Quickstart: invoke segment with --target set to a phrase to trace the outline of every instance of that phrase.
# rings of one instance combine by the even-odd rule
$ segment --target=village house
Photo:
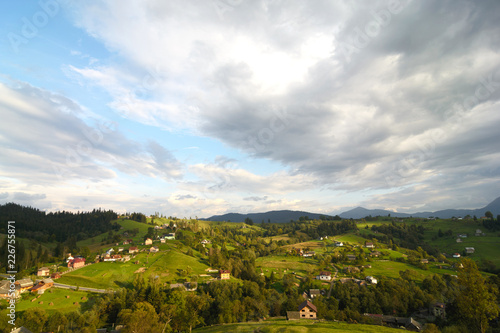
[[[479,229],[477,229],[475,233],[475,236],[484,236],[485,234]]]
[[[458,237],[461,238],[467,238],[467,234],[459,234]]]
[[[473,254],[475,252],[475,248],[473,247],[465,247],[465,252],[468,254]]]
[[[138,247],[134,246],[132,248],[131,246],[128,250],[128,251],[130,254],[137,253],[138,251]]]
[[[164,236],[166,240],[175,240],[175,233],[169,233]]]
[[[371,284],[377,284],[378,282],[376,278],[372,276],[367,276],[366,279],[367,282]]]
[[[219,272],[219,276],[220,280],[226,279],[230,279],[230,271],[228,270],[220,270]]]
[[[346,258],[350,261],[354,261],[356,260],[356,256],[351,254],[347,255]]]
[[[52,279],[56,279],[61,278],[61,273],[59,272],[55,272],[51,274],[50,277]]]
[[[420,263],[424,264],[428,264],[429,263],[428,259],[424,259],[426,258],[422,259],[421,258]]]
[[[371,257],[378,257],[382,255],[381,252],[377,251],[372,251],[370,254]]]
[[[85,266],[85,258],[84,258],[79,257],[74,259],[70,261],[69,260],[67,267],[70,268],[77,268]]]
[[[149,249],[149,250],[151,253],[155,253],[159,251],[159,248],[156,246],[154,246]]]
[[[23,279],[21,279],[16,281],[15,283],[16,289],[19,289],[19,292],[22,293],[28,290],[34,286],[33,282],[31,279],[27,278]]]
[[[147,238],[144,243],[146,245],[151,245],[153,242],[151,238]]]
[[[10,280],[4,280],[0,281],[0,298],[7,299],[9,299],[11,296],[10,285]],[[20,296],[20,292],[16,287],[14,290],[14,297],[17,298]]]
[[[45,267],[41,267],[43,268],[38,269],[37,274],[37,276],[48,276],[50,275],[50,271],[49,268]]]
[[[118,250],[118,252],[120,252],[124,251],[124,248],[123,247],[119,247]]]
[[[437,303],[432,304],[430,310],[430,312],[433,316],[438,317],[444,319],[446,318],[446,306],[445,304],[440,302],[435,302]]]
[[[111,262],[122,261],[122,255],[112,255],[110,256],[106,256],[103,261],[107,262]]]
[[[343,242],[339,241],[335,242],[335,244],[336,247],[340,247],[344,246]]]
[[[200,242],[202,244],[208,244],[211,242],[209,240],[205,239]]]
[[[160,240],[161,243],[165,243],[166,241],[167,240],[163,237],[161,237]]]
[[[299,311],[287,311],[287,318],[288,320],[309,319],[316,319],[317,317],[317,309],[315,305],[310,302],[311,301],[306,300],[299,305],[298,310]]]
[[[376,314],[365,314],[365,316],[368,316],[374,320],[377,324],[395,328],[399,328],[404,327],[406,330],[411,331],[419,332],[423,329],[423,325],[411,317],[408,318],[404,317],[399,317],[391,316]]]
[[[463,242],[461,238],[457,238],[456,241],[458,243],[462,243]]]
[[[33,293],[36,292],[40,294],[44,292],[47,289],[51,288],[54,284],[53,280],[49,278],[47,278],[37,282],[39,283],[31,289],[32,294]]]
[[[66,259],[66,263],[70,262],[69,261],[74,259],[74,257],[70,254],[72,253],[68,253],[68,258]]]
[[[365,244],[365,248],[375,248],[375,245],[371,242],[366,242]]]
[[[313,298],[321,296],[321,293],[319,289],[310,289],[309,292],[309,298],[313,299]]]
[[[451,256],[454,258],[459,258],[462,256],[458,253],[455,253]]]
[[[319,275],[317,276],[316,277],[317,280],[330,281],[332,279],[331,272],[325,271],[321,271]]]
[[[16,328],[11,331],[10,333],[33,333],[33,332],[23,326],[19,327],[21,328]]]
[[[316,254],[315,253],[314,251],[306,251],[308,252],[303,252],[302,255],[304,257],[312,257]]]

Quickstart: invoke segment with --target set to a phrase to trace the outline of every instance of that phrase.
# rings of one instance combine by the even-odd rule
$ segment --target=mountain
[[[246,218],[250,218],[255,223],[261,223],[263,219],[266,222],[270,221],[272,223],[283,223],[290,222],[290,220],[299,220],[300,217],[306,216],[310,219],[319,219],[320,216],[329,216],[324,214],[319,214],[302,211],[281,210],[279,211],[272,211],[261,213],[251,213],[247,214],[231,213],[220,215],[212,216],[203,220],[214,221],[223,221],[240,222],[244,222]]]
[[[484,216],[486,211],[491,211],[494,216],[500,215],[500,196],[485,207],[477,209],[448,209],[430,212],[403,213],[377,209],[367,209],[360,207],[339,214],[340,217],[358,219],[371,215],[372,216],[386,216],[389,214],[394,217],[409,217],[409,216],[425,218],[432,217],[446,218],[457,217],[463,217],[467,215],[480,217]]]
[[[359,219],[368,216],[388,216],[389,214],[393,217],[419,217],[423,218],[434,217],[444,218],[459,217],[463,217],[467,215],[480,217],[484,216],[486,211],[491,211],[495,217],[500,214],[500,197],[499,197],[483,208],[475,209],[448,209],[431,212],[403,213],[380,209],[367,209],[362,207],[358,207],[342,213],[338,215],[345,219]],[[281,210],[279,211],[272,211],[261,213],[251,213],[247,214],[231,213],[220,215],[216,215],[202,220],[213,221],[221,221],[244,222],[246,218],[250,218],[255,223],[261,223],[262,221],[276,223],[285,223],[291,220],[297,221],[301,217],[306,216],[310,219],[319,219],[320,216],[332,217],[332,215],[314,213],[302,211]]]

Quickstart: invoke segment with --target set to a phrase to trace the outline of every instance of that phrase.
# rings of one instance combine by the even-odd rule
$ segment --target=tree
[[[251,218],[247,217],[246,219],[245,217],[245,223],[249,225],[253,225],[253,220]]]
[[[119,316],[119,321],[125,325],[126,325],[125,332],[142,333],[160,332],[161,330],[158,320],[159,318],[154,308],[150,303],[146,302],[139,302],[134,305],[132,309],[127,309],[120,311]]]
[[[49,318],[46,325],[46,329],[49,331],[56,332],[61,332],[63,331],[65,326],[67,325],[68,321],[64,314],[60,313],[59,311],[55,311]]]
[[[22,316],[22,320],[23,326],[27,327],[30,330],[34,332],[42,332],[46,322],[47,322],[48,316],[44,310],[39,308],[34,308],[34,307],[26,310]]]
[[[485,217],[486,217],[491,220],[493,220],[493,215],[491,211],[486,211],[485,213]]]
[[[461,287],[456,300],[457,307],[459,312],[463,318],[474,331],[485,332],[488,326],[488,321],[498,316],[500,310],[497,304],[497,299],[495,293],[487,286],[485,279],[481,274],[475,262],[470,259],[466,258],[461,261],[463,267],[458,271],[458,281]]]

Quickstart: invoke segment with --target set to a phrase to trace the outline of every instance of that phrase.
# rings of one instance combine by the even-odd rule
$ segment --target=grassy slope
[[[192,274],[205,274],[205,269],[209,267],[200,258],[189,256],[177,250],[172,246],[163,244],[160,246],[161,252],[154,254],[140,253],[128,262],[123,263],[119,262],[101,262],[91,265],[85,267],[64,275],[58,281],[59,283],[104,289],[109,288],[131,287],[136,275],[136,271],[143,266],[147,268],[143,274],[146,280],[149,276],[158,276],[162,282],[172,282],[177,280],[182,277],[177,273],[181,270],[185,270],[189,266],[192,270]],[[139,261],[139,264],[134,264],[135,261]]]
[[[94,302],[95,294],[82,291],[74,291],[56,288],[50,288],[51,292],[47,291],[32,303],[31,300],[37,296],[36,294],[30,294],[28,300],[23,300],[16,304],[16,312],[21,313],[31,307],[37,307],[43,309],[49,313],[56,310],[65,313],[76,311],[89,309]],[[0,313],[1,317],[5,317],[6,310],[2,310]],[[71,297],[69,299],[65,298],[67,294]],[[82,300],[82,297],[86,297],[88,300]],[[80,303],[77,305],[73,304],[76,302]],[[52,302],[55,305],[48,305]],[[39,304],[42,300],[44,304]],[[1,302],[5,302],[5,300],[1,300]]]
[[[235,324],[229,324],[196,329],[193,332],[204,333],[233,332],[245,333],[248,332],[263,332],[276,333],[280,332],[303,333],[314,333],[333,332],[337,333],[354,332],[367,332],[365,333],[378,332],[386,333],[395,332],[399,332],[402,330],[393,329],[381,326],[357,324],[350,324],[339,322],[323,322],[304,320],[292,321],[288,321],[284,319],[274,319],[263,322],[251,322]]]

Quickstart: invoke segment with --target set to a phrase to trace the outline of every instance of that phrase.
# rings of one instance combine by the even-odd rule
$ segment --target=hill
[[[327,215],[302,211],[282,210],[277,211],[272,211],[261,213],[251,213],[247,214],[231,213],[220,215],[213,216],[204,220],[213,221],[223,221],[240,222],[244,222],[246,218],[250,218],[255,223],[259,223],[262,221],[274,223],[286,223],[291,221],[289,220],[297,220],[301,217],[307,216],[309,220],[310,219],[318,219],[322,216],[332,217]]]
[[[433,212],[426,212],[406,213],[396,212],[388,210],[376,209],[366,209],[362,207],[358,207],[340,214],[339,216],[343,218],[348,218],[359,219],[370,215],[373,216],[386,216],[389,214],[393,217],[419,217],[423,218],[436,217],[442,218],[463,217],[467,215],[480,217],[484,216],[486,211],[491,211],[494,216],[500,215],[500,196],[483,208],[473,209],[446,209]]]

